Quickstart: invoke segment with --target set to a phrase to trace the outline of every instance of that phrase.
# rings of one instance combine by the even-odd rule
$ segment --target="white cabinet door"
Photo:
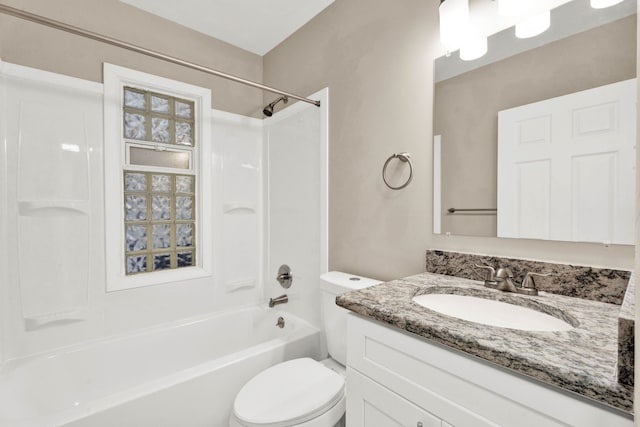
[[[351,368],[347,368],[347,376],[348,392],[346,418],[348,427],[442,427],[441,420],[428,413],[419,407],[359,373]]]
[[[535,238],[555,240],[634,244],[635,158],[635,119],[636,79],[624,81],[498,112],[498,237]]]

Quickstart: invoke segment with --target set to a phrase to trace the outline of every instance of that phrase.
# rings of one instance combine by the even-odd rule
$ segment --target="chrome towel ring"
[[[394,153],[388,158],[384,164],[382,172],[383,181],[390,189],[395,190],[399,190],[404,188],[409,185],[412,180],[413,174],[413,168],[412,163],[410,159],[410,154],[406,152],[402,153]],[[409,177],[405,183],[399,186],[395,187],[389,184],[386,178],[386,171],[387,167],[391,160],[395,159],[396,158],[403,162],[408,163],[410,170]]]

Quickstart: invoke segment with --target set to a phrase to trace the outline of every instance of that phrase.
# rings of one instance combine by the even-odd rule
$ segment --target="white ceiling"
[[[123,2],[226,42],[262,56],[297,30],[332,3],[335,0],[157,0],[119,0]]]

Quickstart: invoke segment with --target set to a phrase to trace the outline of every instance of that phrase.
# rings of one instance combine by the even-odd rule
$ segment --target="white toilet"
[[[324,273],[320,278],[322,312],[328,350],[330,358],[319,362],[309,358],[296,359],[280,363],[261,372],[244,385],[236,397],[229,423],[230,427],[335,427],[344,426],[345,402],[346,328],[346,310],[335,305],[336,295],[352,290],[359,289],[381,283],[375,280],[339,272]]]

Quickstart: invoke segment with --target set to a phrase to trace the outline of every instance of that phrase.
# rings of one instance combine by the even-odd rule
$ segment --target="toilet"
[[[320,276],[322,314],[328,350],[330,358],[320,361],[316,361],[310,358],[299,358],[280,363],[263,371],[247,382],[236,396],[229,423],[229,427],[344,427],[346,400],[345,378],[346,352],[346,310],[335,305],[335,297],[342,293],[382,283],[375,280],[339,272],[328,272]]]

